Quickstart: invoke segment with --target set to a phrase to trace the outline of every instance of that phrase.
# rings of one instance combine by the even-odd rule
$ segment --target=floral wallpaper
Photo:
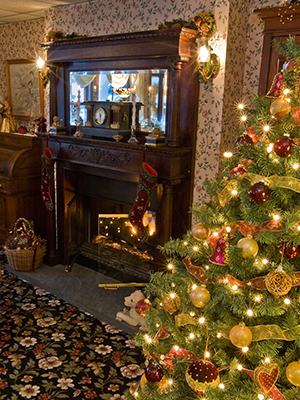
[[[250,102],[250,92],[257,91],[260,69],[260,62],[263,39],[263,24],[253,12],[255,8],[271,7],[283,4],[284,0],[199,0],[100,0],[80,3],[73,5],[55,7],[47,11],[43,19],[0,26],[0,101],[7,96],[6,83],[5,60],[19,58],[34,58],[38,50],[38,44],[50,29],[61,30],[66,34],[76,33],[90,36],[156,29],[160,23],[177,18],[189,19],[199,12],[211,12],[216,17],[217,31],[212,41],[213,51],[219,56],[221,63],[221,70],[217,78],[204,84],[200,83],[199,108],[194,187],[194,202],[199,203],[205,196],[202,182],[215,176],[219,167],[219,156],[233,141],[230,131],[231,127],[236,124],[235,105],[242,100]]]

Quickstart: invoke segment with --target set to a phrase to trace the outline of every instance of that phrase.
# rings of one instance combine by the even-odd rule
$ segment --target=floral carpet
[[[86,399],[125,400],[124,391],[133,383],[139,380],[144,371],[144,360],[142,350],[135,345],[131,337],[118,329],[84,312],[64,301],[60,300],[44,290],[18,278],[4,270],[2,272],[3,280],[0,286],[0,400],[31,399],[43,400],[62,399]]]

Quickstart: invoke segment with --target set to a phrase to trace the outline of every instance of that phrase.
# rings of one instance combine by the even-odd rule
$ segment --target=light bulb
[[[199,323],[202,324],[205,322],[205,318],[204,317],[200,317],[199,319]]]
[[[174,293],[170,293],[170,296],[173,300],[176,296],[176,294]]]
[[[223,155],[225,158],[231,158],[233,155],[233,153],[231,152],[224,152]]]
[[[273,218],[276,222],[277,221],[280,219],[280,216],[276,214],[276,215],[273,216]]]
[[[190,333],[189,337],[190,339],[194,339],[195,337],[194,333]]]
[[[194,246],[193,249],[194,251],[198,251],[198,247],[196,246]]]
[[[270,361],[271,361],[269,357],[266,357],[265,359],[265,363],[270,363]]]
[[[235,196],[238,194],[238,191],[234,189],[234,191],[233,189],[231,193],[234,197]]]
[[[287,298],[285,300],[284,298],[284,303],[287,305],[291,304],[291,300]]]
[[[248,347],[243,347],[242,350],[244,353],[247,353],[249,349]]]
[[[264,398],[265,397],[261,394],[258,394],[258,398],[259,400],[263,400]]]
[[[197,285],[195,284],[194,285],[193,283],[192,288],[194,291],[197,287]]]
[[[255,299],[256,302],[260,302],[261,301],[261,297],[260,296],[256,296]]]
[[[264,131],[267,132],[270,130],[270,126],[269,125],[265,125],[263,128]]]
[[[217,338],[221,338],[221,336],[222,336],[220,332],[217,334]]]
[[[249,316],[253,316],[253,311],[250,309],[247,310],[247,315]]]
[[[237,367],[238,370],[241,371],[242,371],[243,368],[241,364],[240,363]]]
[[[236,291],[238,290],[238,286],[237,285],[233,285],[232,288],[235,292]]]
[[[294,168],[292,169],[296,169],[295,170],[299,168],[299,164],[295,163],[292,167]]]
[[[269,261],[267,259],[263,259],[262,262],[262,264],[267,265]]]
[[[244,114],[241,118],[241,119],[244,123],[247,119],[247,116],[245,115]]]
[[[205,357],[208,358],[210,357],[210,353],[208,352],[209,351],[205,352]]]
[[[244,109],[244,106],[241,102],[238,106],[238,107],[240,110]]]
[[[219,386],[220,389],[225,389],[225,385],[222,383],[220,383]]]
[[[168,265],[168,269],[171,269],[169,270],[173,269],[173,265],[171,263],[169,264]]]
[[[171,380],[168,380],[168,385],[170,385],[170,387],[173,383],[173,380],[169,379]]]
[[[37,61],[36,62],[39,69],[42,69],[44,67],[45,63],[45,61],[41,58],[43,57],[39,57]]]
[[[273,149],[274,144],[272,143],[270,143],[267,148],[267,152],[270,153],[274,150]]]

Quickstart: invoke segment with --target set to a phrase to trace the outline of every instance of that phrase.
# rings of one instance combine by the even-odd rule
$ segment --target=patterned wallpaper
[[[74,5],[56,7],[47,11],[44,19],[6,25],[0,27],[0,101],[6,97],[6,86],[5,59],[34,58],[39,48],[38,43],[43,40],[45,35],[50,29],[61,30],[67,35],[74,32],[90,36],[156,29],[161,22],[179,18],[188,19],[192,17],[198,12],[210,12],[214,14],[217,22],[217,31],[212,43],[213,50],[220,57],[221,65],[221,72],[215,80],[200,84],[198,129],[195,167],[194,192],[194,201],[199,203],[205,196],[202,186],[204,181],[213,177],[218,172],[219,156],[232,142],[230,131],[231,127],[236,123],[235,118],[234,105],[243,99],[249,101],[251,91],[257,91],[259,75],[262,44],[262,34],[263,24],[253,13],[253,9],[283,4],[283,0],[199,0],[102,0],[82,3]]]

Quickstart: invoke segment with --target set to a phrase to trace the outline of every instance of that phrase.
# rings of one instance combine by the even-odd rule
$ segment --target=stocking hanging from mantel
[[[53,209],[53,202],[52,197],[53,187],[54,163],[53,156],[49,148],[46,146],[41,157],[42,162],[41,173],[41,194],[47,210],[52,211]]]
[[[148,206],[150,197],[153,189],[156,185],[157,181],[157,173],[150,165],[145,162],[143,162],[139,180],[137,188],[137,195],[133,206],[129,215],[131,225],[132,225],[136,232],[140,241],[142,242],[146,242],[148,238],[148,227],[145,227],[143,223],[143,218]]]

